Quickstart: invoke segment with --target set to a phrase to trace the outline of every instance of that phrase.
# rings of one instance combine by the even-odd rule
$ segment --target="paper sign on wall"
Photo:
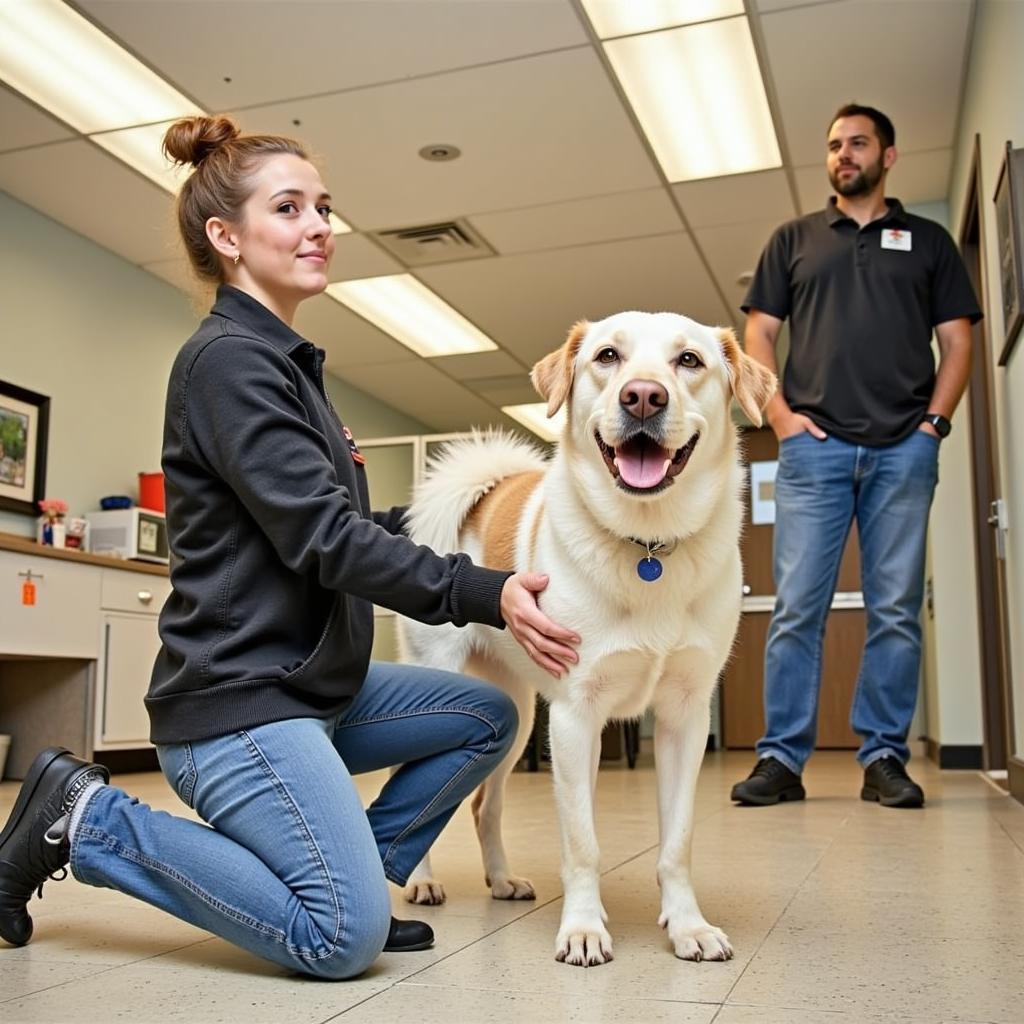
[[[753,525],[775,524],[775,482],[778,464],[776,460],[755,462],[750,463],[750,485],[751,521]]]

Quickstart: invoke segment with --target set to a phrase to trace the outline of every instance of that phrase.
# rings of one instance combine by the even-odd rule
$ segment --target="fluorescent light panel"
[[[670,183],[755,171],[781,166],[781,158],[747,19],[738,17],[609,41],[602,45]]]
[[[547,418],[546,411],[547,403],[533,403],[526,404],[502,406],[500,410],[544,440],[551,442],[558,440],[561,435],[565,420],[565,414],[564,407],[559,409],[551,419]]]
[[[401,274],[332,283],[328,286],[327,293],[421,356],[430,357],[494,350],[498,346],[477,328],[436,294],[411,275]]]
[[[604,39],[657,30],[743,14],[744,8],[742,0],[582,0],[582,4],[599,38]]]
[[[333,234],[336,235],[352,232],[352,227],[344,221],[332,211],[329,218]]]
[[[173,119],[199,112],[193,103],[61,0],[33,0],[29,2],[0,2],[0,79],[81,132],[92,133]]]

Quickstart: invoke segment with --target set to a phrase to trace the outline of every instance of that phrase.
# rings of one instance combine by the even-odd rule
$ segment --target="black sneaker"
[[[0,836],[0,938],[16,946],[24,945],[31,939],[33,924],[26,907],[34,891],[41,897],[43,882],[52,877],[58,880],[66,877],[70,852],[67,831],[71,811],[79,795],[93,782],[108,782],[110,773],[104,767],[79,759],[62,747],[52,747],[43,751],[30,766],[10,816]]]
[[[747,779],[735,784],[731,792],[731,799],[745,805],[772,805],[785,801],[805,800],[806,794],[801,782],[801,776],[792,772],[776,758],[769,756],[759,760]]]
[[[900,808],[921,808],[925,800],[923,790],[909,776],[903,763],[897,757],[887,756],[874,761],[865,770],[861,799],[868,801],[876,801],[884,806]]]
[[[404,952],[424,950],[432,947],[434,943],[434,934],[430,926],[423,922],[414,920],[402,920],[392,917],[388,936],[384,948],[384,952]]]

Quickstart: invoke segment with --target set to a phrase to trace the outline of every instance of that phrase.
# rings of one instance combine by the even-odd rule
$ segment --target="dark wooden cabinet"
[[[733,655],[723,675],[721,700],[723,745],[728,748],[752,748],[763,733],[763,673],[764,649],[774,596],[772,572],[772,525],[752,525],[747,494],[741,547],[744,569],[745,603]],[[848,723],[865,634],[865,619],[862,607],[839,607],[831,610],[826,628],[823,656],[817,747],[824,748],[857,748],[860,742]],[[860,564],[855,525],[846,544],[836,590],[846,597],[846,604],[856,604],[860,596]],[[778,446],[773,433],[768,429],[744,431],[745,462],[777,459]]]

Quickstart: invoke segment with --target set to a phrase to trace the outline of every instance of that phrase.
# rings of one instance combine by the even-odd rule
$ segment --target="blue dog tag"
[[[653,582],[661,577],[663,570],[663,565],[659,559],[652,557],[645,557],[640,560],[637,565],[637,572],[639,577],[646,582]]]

